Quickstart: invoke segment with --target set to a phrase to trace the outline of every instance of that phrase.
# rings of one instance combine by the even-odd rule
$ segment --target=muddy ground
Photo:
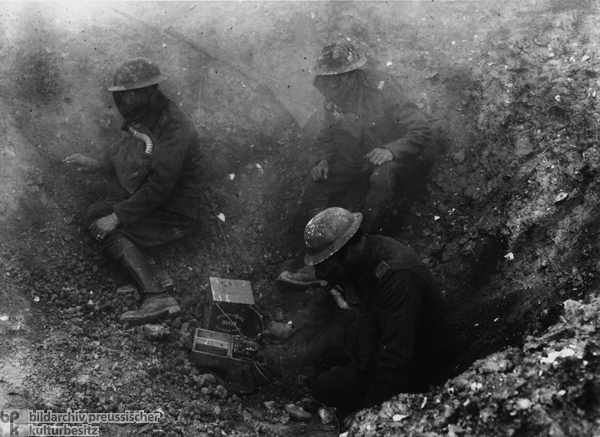
[[[97,412],[162,411],[160,424],[102,425],[101,435],[201,436],[234,435],[335,435],[343,431],[335,421],[324,424],[308,401],[311,367],[301,358],[301,342],[264,348],[274,381],[248,395],[204,376],[208,372],[190,361],[191,334],[202,322],[209,276],[249,280],[263,321],[287,320],[312,294],[276,287],[278,273],[301,265],[303,219],[302,182],[310,167],[311,141],[319,125],[321,101],[308,70],[323,44],[341,36],[349,38],[374,66],[394,74],[431,120],[437,137],[427,153],[432,162],[427,184],[401,200],[385,222],[384,232],[412,246],[429,263],[445,292],[454,357],[448,360],[441,384],[422,395],[401,395],[379,407],[361,412],[349,435],[482,436],[597,436],[600,425],[598,253],[599,226],[598,74],[598,3],[594,1],[503,1],[487,2],[219,2],[1,3],[0,8],[0,129],[0,256],[2,305],[0,309],[0,402],[3,409],[24,408]],[[207,167],[203,227],[190,239],[148,254],[175,278],[184,316],[162,325],[162,334],[118,325],[118,315],[137,304],[131,296],[114,293],[129,281],[117,265],[96,249],[80,222],[86,205],[121,192],[116,181],[104,175],[82,175],[61,162],[74,151],[96,157],[121,136],[120,119],[107,91],[117,64],[133,55],[153,58],[169,78],[160,88],[191,115],[204,141]],[[289,406],[303,406],[312,414],[302,420]],[[361,208],[357,198],[348,198],[343,206]]]

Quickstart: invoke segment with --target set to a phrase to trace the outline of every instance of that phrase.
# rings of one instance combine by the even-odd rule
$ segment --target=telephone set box
[[[245,280],[239,280],[210,277],[210,289],[206,294],[205,310],[203,328],[207,330],[242,336],[255,339],[262,329],[261,317],[254,307],[255,302],[250,282]]]

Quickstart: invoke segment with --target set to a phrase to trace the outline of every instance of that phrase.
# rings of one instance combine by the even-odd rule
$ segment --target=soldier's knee
[[[87,228],[100,218],[101,218],[112,213],[112,207],[110,212],[107,213],[107,209],[104,203],[100,202],[101,203],[96,203],[89,206],[86,210],[83,215],[83,224],[85,228]]]

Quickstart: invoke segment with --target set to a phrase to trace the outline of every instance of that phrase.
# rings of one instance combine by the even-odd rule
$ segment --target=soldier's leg
[[[166,318],[171,319],[176,318],[181,314],[181,310],[176,300],[170,296],[146,258],[140,250],[123,235],[113,234],[106,238],[111,241],[107,252],[127,269],[138,285],[143,298],[143,301],[139,309],[126,312],[121,316],[120,321],[135,326],[150,323],[154,323]]]
[[[345,341],[343,322],[339,315],[339,309],[331,295],[324,288],[316,290],[315,295],[309,302],[306,307],[298,311],[292,320],[293,325],[306,342],[305,357],[315,365],[317,372],[321,372],[323,368],[328,368],[341,362],[347,362],[350,358],[342,351]]]
[[[109,215],[114,213],[113,206],[124,199],[111,199],[91,204],[84,213],[83,218],[83,224],[86,230],[96,221],[101,218]]]
[[[133,225],[126,228],[120,226],[99,243],[99,247],[114,259],[119,259],[122,250],[118,247],[112,248],[115,242],[124,238],[135,245],[138,249],[146,250],[164,245],[179,239],[198,228],[199,223],[191,218],[161,210],[157,210]],[[84,214],[83,222],[86,229],[97,220],[112,213],[114,205],[124,199],[111,199],[91,205]],[[174,282],[167,272],[154,264],[150,264],[151,269],[164,288],[171,292],[174,288]]]
[[[393,202],[394,190],[403,174],[407,169],[407,166],[399,161],[391,161],[375,167],[370,177],[371,187],[363,208],[363,220],[360,228],[366,233],[371,234],[376,234],[380,232],[387,212]]]
[[[108,236],[121,236],[126,238],[141,250],[146,250],[162,246],[180,239],[197,229],[200,224],[194,219],[181,215],[162,210],[156,210],[147,216],[127,227],[120,226],[112,232],[99,244],[100,248],[107,251],[111,255],[110,247],[112,243]],[[83,223],[86,229],[97,220],[114,212],[113,206],[123,200],[121,199],[111,199],[91,205],[84,214]]]
[[[359,187],[364,183],[364,173],[360,167],[349,167],[336,163],[330,163],[329,174],[327,180],[313,181],[310,175],[306,178],[304,189],[304,196],[309,220],[311,218],[319,212],[331,206],[339,206],[340,201],[344,198],[346,193]]]
[[[328,406],[336,407],[342,416],[354,410],[364,407],[366,395],[369,385],[374,377],[374,372],[360,370],[357,366],[350,362],[340,366],[336,366],[321,374],[318,378],[313,391],[315,399]]]
[[[160,246],[179,239],[197,227],[198,223],[194,220],[186,217],[164,211],[156,211],[128,228],[120,227],[105,237],[99,245],[112,258],[119,261],[132,275],[139,287],[144,299],[140,309],[122,314],[121,321],[136,325],[155,322],[164,318],[175,318],[182,312],[176,300],[167,293],[168,288],[172,289],[174,284],[166,272],[150,264],[145,256],[141,253],[140,248],[147,249]],[[87,228],[96,220],[112,213],[112,206],[121,200],[110,200],[92,205],[86,212],[84,216],[84,224]]]
[[[317,376],[314,392],[315,398],[327,405],[350,410],[361,407],[364,402],[366,390],[373,375],[373,371],[364,371],[355,365],[351,357],[360,355],[358,350],[353,350],[358,347],[358,343],[347,337],[356,335],[358,318],[356,314],[345,311],[341,311],[329,293],[323,289],[319,289],[314,297],[305,308],[299,311],[292,321],[306,342],[306,358],[314,364]]]

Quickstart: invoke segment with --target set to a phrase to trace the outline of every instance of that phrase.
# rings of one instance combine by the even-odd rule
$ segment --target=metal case
[[[263,359],[258,354],[259,347],[257,343],[243,339],[242,337],[198,328],[195,333],[191,356],[191,361],[202,367],[218,371],[227,382],[228,388],[236,392],[244,394],[252,392],[256,386],[263,384],[268,381],[264,378],[265,372],[257,372],[258,366],[264,367]]]
[[[252,338],[256,337],[260,331],[260,319],[258,313],[251,307],[255,304],[250,282],[243,280],[238,280],[210,277],[210,289],[207,295],[203,327],[208,330],[221,332],[236,335],[241,335]]]

